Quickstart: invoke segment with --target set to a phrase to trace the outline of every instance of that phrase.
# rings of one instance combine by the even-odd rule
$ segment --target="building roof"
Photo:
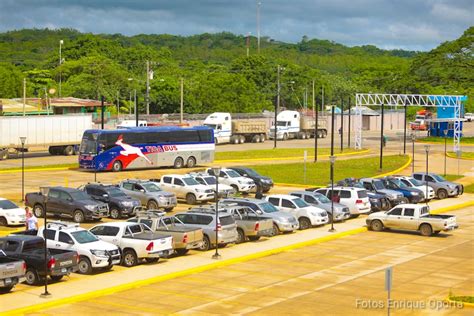
[[[50,99],[50,105],[53,107],[100,107],[101,105],[101,100],[83,99],[71,97],[66,97],[64,98],[54,98]],[[105,106],[109,105],[108,103],[104,103]]]

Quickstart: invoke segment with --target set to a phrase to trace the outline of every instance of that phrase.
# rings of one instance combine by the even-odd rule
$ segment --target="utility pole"
[[[183,122],[183,117],[184,99],[184,78],[181,78],[180,85],[181,96],[180,97],[180,124],[184,123]]]
[[[149,88],[150,72],[150,63],[147,59],[146,64],[146,114],[148,115],[150,114],[149,101],[149,94],[150,86]]]
[[[130,90],[129,95],[129,107],[128,105],[129,109],[129,115],[131,115],[132,111],[131,113],[132,97],[132,93]]]
[[[340,132],[340,148],[341,154],[343,151],[343,138],[344,120],[344,100],[342,96],[341,98],[341,121]]]
[[[260,54],[260,9],[261,3],[259,0],[257,3],[257,53]]]
[[[351,98],[349,95],[348,102],[348,146],[346,147],[350,148],[350,144],[351,130]]]
[[[26,78],[24,78],[23,81],[23,116],[27,115],[25,114],[26,98]]]
[[[246,56],[249,57],[250,41],[250,34],[251,34],[249,31],[247,36],[246,43]]]
[[[315,142],[314,143],[314,162],[318,161],[317,160],[317,151],[318,139],[317,141],[318,135],[317,136],[318,126],[318,113],[316,105],[315,94],[315,81],[313,78],[312,83],[312,100],[313,112],[315,116],[314,138]]]
[[[118,123],[120,109],[119,106],[119,91],[117,91],[117,121]]]
[[[59,88],[58,95],[61,99],[61,94],[62,76],[62,71],[61,67],[62,63],[62,50],[63,40],[60,40],[59,43]]]
[[[139,114],[138,113],[137,102],[136,89],[134,89],[134,111],[136,122],[136,127],[138,127]]]
[[[324,86],[322,86],[322,100],[321,107],[321,111],[324,111],[324,99],[325,101],[324,92]]]
[[[281,68],[279,64],[277,67],[277,101],[275,106],[274,121],[274,148],[277,148],[277,115],[280,105],[280,72]]]

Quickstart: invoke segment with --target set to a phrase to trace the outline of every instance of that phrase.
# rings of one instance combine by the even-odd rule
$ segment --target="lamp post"
[[[443,131],[444,135],[444,176],[446,176],[447,159],[447,139],[448,129],[446,129]]]
[[[22,196],[21,200],[23,203],[24,199],[24,146],[27,138],[25,137],[20,137],[20,139],[22,147]]]
[[[43,230],[44,246],[44,268],[45,272],[44,283],[44,292],[39,296],[43,297],[47,297],[51,295],[52,294],[48,292],[48,274],[47,245],[47,236],[45,232],[47,230]],[[43,211],[44,221],[44,226],[46,229],[47,225],[47,215],[46,217],[47,210],[47,206],[49,190],[49,187],[40,187],[40,191],[41,193],[44,197],[44,207]]]
[[[425,145],[426,161],[426,166],[425,183],[425,197],[428,197],[428,183],[427,179],[429,170],[428,165],[428,160],[430,148],[430,145]],[[428,205],[428,199],[424,199],[426,200],[426,205]]]
[[[331,201],[331,228],[327,231],[331,232],[335,232],[334,225],[333,226],[334,220],[334,201],[333,197],[334,189],[334,165],[336,158],[336,156],[332,155],[329,157],[330,161],[330,167],[331,187],[331,195],[330,193]]]
[[[274,149],[277,148],[277,118],[278,110],[280,106],[280,94],[281,90],[280,79],[280,73],[282,69],[282,66],[281,68],[279,64],[277,67],[277,100],[275,104],[275,107],[274,112],[275,110],[274,117]]]
[[[212,169],[215,177],[216,179],[215,202],[216,200],[215,208],[216,212],[215,225],[215,244],[216,242],[215,249],[215,253],[212,257],[212,259],[216,259],[216,260],[221,258],[220,254],[218,252],[218,217],[219,219],[218,212],[218,197],[219,199],[218,190],[218,179],[220,172],[221,168],[219,167],[213,167]]]
[[[59,67],[60,65],[59,74],[59,89],[58,93],[59,97],[61,97],[61,93],[62,75],[62,71],[61,66],[63,61],[62,60],[62,46],[64,42],[65,41],[61,40],[59,42]]]
[[[414,133],[412,131],[411,135],[412,147],[412,175],[414,172],[414,166],[415,156],[414,158],[415,150],[415,143],[416,137]]]

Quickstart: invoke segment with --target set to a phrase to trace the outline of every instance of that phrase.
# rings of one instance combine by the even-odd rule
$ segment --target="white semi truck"
[[[265,121],[261,120],[232,120],[230,113],[217,112],[209,115],[204,121],[204,125],[211,127],[214,131],[215,143],[218,144],[226,143],[241,144],[245,142],[264,142],[266,138],[267,125]]]
[[[74,114],[72,115],[58,115],[24,116],[0,117],[0,160],[7,159],[10,153],[16,153],[21,152],[22,148],[20,137],[26,137],[25,148],[25,152],[32,149],[39,150],[48,150],[51,155],[72,155],[76,153],[85,130],[92,129],[92,116],[89,114]]]
[[[306,116],[297,111],[286,110],[281,112],[277,116],[277,122],[276,138],[283,140],[294,138],[304,139],[314,137],[315,133],[315,118],[310,116]],[[325,117],[318,117],[317,138],[325,138],[327,135],[327,121]],[[275,131],[273,125],[269,132],[269,138],[273,140]]]

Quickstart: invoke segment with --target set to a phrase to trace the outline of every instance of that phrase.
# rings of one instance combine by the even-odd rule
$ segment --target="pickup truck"
[[[428,185],[432,187],[435,191],[436,196],[440,199],[444,199],[448,197],[454,197],[463,194],[464,188],[462,184],[453,183],[446,180],[441,176],[437,174],[433,173],[414,173],[412,176],[417,180]]]
[[[140,259],[145,259],[148,263],[158,262],[160,258],[165,258],[173,253],[173,239],[171,235],[163,236],[154,232],[144,224],[128,222],[108,222],[93,227],[89,230],[100,239],[118,246],[121,251],[122,257],[122,264],[127,267],[131,267],[137,265]]]
[[[78,223],[84,222],[86,220],[99,220],[109,215],[109,209],[106,203],[95,201],[84,192],[77,189],[62,187],[50,187],[46,197],[41,192],[27,193],[25,197],[25,205],[33,208],[34,215],[39,218],[44,216],[44,211],[57,216],[63,216],[71,218]]]
[[[47,249],[46,259],[47,261],[47,271],[44,270],[45,266],[45,260],[44,245],[45,241],[42,237],[26,235],[20,233],[0,238],[0,249],[8,256],[16,259],[23,260],[26,264],[26,271],[25,276],[27,285],[36,285],[42,283],[47,274],[54,281],[62,280],[63,276],[68,275],[72,272],[77,271],[79,257],[76,251],[53,249]]]
[[[402,193],[404,197],[408,200],[408,203],[416,204],[424,200],[424,194],[420,189],[414,188],[408,186],[399,179],[394,177],[386,177],[382,179],[386,188],[392,190]]]
[[[151,181],[135,180],[124,180],[119,184],[119,188],[126,194],[134,198],[138,199],[141,203],[141,205],[146,206],[147,209],[156,210],[161,208],[167,211],[172,211],[177,204],[176,194],[162,190],[160,186]]]
[[[162,176],[161,179],[150,179],[154,182],[159,183],[160,188],[167,191],[175,193],[177,197],[181,199],[185,199],[187,204],[195,204],[198,202],[205,202],[211,200],[215,198],[215,194],[214,190],[205,185],[203,185],[198,182],[192,177],[188,175],[171,174]]]
[[[19,260],[14,258],[7,257],[4,251],[0,249],[0,293],[6,293],[12,290],[15,285],[25,280],[26,264],[23,260]]]
[[[429,214],[429,209],[426,205],[408,204],[404,204],[395,207],[386,212],[380,212],[371,214],[366,218],[366,223],[369,228],[374,231],[381,231],[386,228],[390,229],[394,229],[418,231],[424,236],[429,236],[440,233],[438,232],[452,230],[458,228],[456,221],[456,217],[452,215],[433,215]]]
[[[219,212],[231,214],[234,219],[237,226],[237,233],[238,233],[236,242],[237,244],[242,243],[248,240],[253,241],[257,241],[263,236],[269,237],[273,235],[273,223],[272,218],[260,216],[250,208],[246,206],[240,206],[235,203],[220,203]],[[190,211],[195,213],[200,212],[215,212],[215,206],[202,207],[192,208]]]
[[[121,264],[120,252],[117,246],[100,240],[86,229],[80,227],[79,224],[70,224],[63,222],[48,222],[46,229],[42,226],[38,232],[38,236],[46,235],[47,243],[47,247],[51,249],[68,250],[76,251],[79,255],[78,272],[82,274],[90,274],[95,270],[101,269],[107,271],[111,269],[113,265]]]
[[[235,192],[248,193],[256,188],[255,182],[250,178],[241,176],[239,173],[232,169],[222,168],[218,176],[219,182],[230,186],[234,188]],[[208,168],[205,172],[206,172],[210,175],[215,176],[214,172],[212,168]]]
[[[178,255],[185,255],[190,249],[197,249],[201,247],[203,242],[203,232],[201,228],[199,228],[188,226],[183,223],[178,219],[172,216],[164,216],[165,212],[151,211],[142,211],[137,214],[137,216],[128,220],[128,222],[143,223],[159,235],[172,236],[174,243],[173,247]]]
[[[195,173],[189,173],[188,175],[192,177],[198,182],[203,185],[207,186],[211,190],[215,191],[216,187],[216,180],[215,176],[212,176],[204,172],[199,172]],[[234,188],[230,186],[220,182],[218,184],[218,194],[219,198],[226,198],[234,195],[236,192]]]
[[[359,181],[365,189],[372,192],[385,194],[389,201],[392,207],[399,204],[408,203],[408,199],[404,197],[403,193],[393,190],[389,189],[385,186],[384,181],[380,179],[368,178],[363,178]]]

